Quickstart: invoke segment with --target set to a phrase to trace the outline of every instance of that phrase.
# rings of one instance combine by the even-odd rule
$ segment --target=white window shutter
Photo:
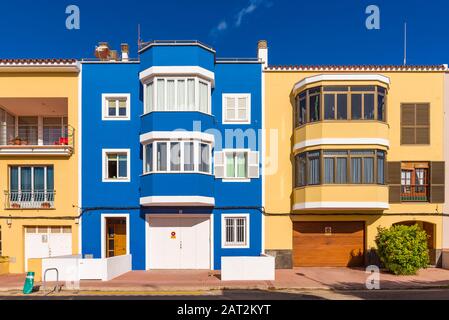
[[[260,172],[259,152],[249,152],[248,161],[248,172],[249,178],[254,179],[258,179],[260,176]]]
[[[224,153],[225,152],[215,152],[214,157],[214,167],[215,177],[218,178],[224,178],[225,176],[224,154]]]

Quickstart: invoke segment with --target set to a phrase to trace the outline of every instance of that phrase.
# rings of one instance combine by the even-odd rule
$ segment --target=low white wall
[[[259,257],[222,257],[222,264],[221,277],[222,281],[275,281],[275,258],[270,256],[261,256]]]
[[[443,253],[443,268],[449,270],[449,250],[444,250]]]
[[[132,269],[132,257],[129,255],[125,256],[122,256],[106,259],[106,270],[107,268],[106,278],[107,279],[103,281],[109,281],[131,271]]]
[[[130,255],[103,259],[84,259],[80,256],[60,257],[44,259],[42,261],[42,270],[43,274],[47,270],[56,268],[59,272],[59,281],[68,282],[66,281],[96,280],[109,281],[132,270],[132,256]],[[56,281],[57,277],[55,271],[48,271],[46,281]]]

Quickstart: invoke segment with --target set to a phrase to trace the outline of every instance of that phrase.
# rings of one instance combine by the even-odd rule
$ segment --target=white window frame
[[[211,115],[212,95],[212,86],[211,81],[197,76],[187,76],[183,77],[175,76],[159,76],[148,79],[144,84],[144,93],[143,98],[144,106],[143,115],[155,112],[196,112],[205,113],[200,111],[199,98],[199,83],[202,82],[208,84],[208,105],[206,114]],[[175,80],[175,106],[178,107],[178,86],[179,80],[185,80],[185,106],[183,110],[168,110],[168,104],[167,106],[168,99],[167,80]],[[187,91],[187,86],[188,80],[194,79],[194,91],[195,93],[193,110],[189,109],[187,97],[188,97]],[[157,84],[158,80],[164,80],[164,105],[162,110],[157,110],[158,95]],[[147,86],[153,82],[153,110],[149,111],[147,109]]]
[[[250,214],[246,213],[245,214],[239,213],[234,214],[232,213],[225,213],[227,214],[222,214],[221,224],[222,242],[222,249],[249,249],[250,247]],[[234,245],[226,242],[226,219],[230,219],[228,218],[234,218],[236,219],[241,218],[245,218],[246,220],[245,232],[246,238],[245,244],[236,244]],[[236,229],[234,231],[236,234]]]
[[[240,94],[223,94],[222,97],[222,124],[240,125],[243,124],[251,124],[251,94],[247,93],[242,93]],[[241,98],[245,98],[247,102],[246,109],[247,107],[247,118],[246,120],[242,120],[240,121],[235,119],[231,120],[226,119],[227,114],[226,101],[227,98],[231,98],[235,99],[236,103],[234,107],[235,111],[236,111],[236,115],[238,115],[238,99]]]
[[[53,165],[28,165],[30,166],[24,165],[12,165],[10,166],[9,167],[9,181],[8,190],[11,191],[11,178],[12,180],[11,170],[13,167],[18,168],[18,177],[17,182],[18,188],[18,192],[22,192],[21,185],[21,170],[24,168],[31,168],[31,182],[30,182],[32,190],[29,190],[29,192],[35,192],[34,187],[35,168],[43,168],[44,170],[44,192],[55,191],[55,180],[53,176],[53,183],[54,187],[53,190],[49,190],[48,187],[47,175],[48,167],[53,167],[53,175],[55,171],[55,170]]]
[[[105,183],[127,183],[131,182],[131,153],[130,149],[102,149],[102,181]],[[107,173],[107,155],[110,154],[126,154],[127,158],[127,178],[115,179],[109,179]]]
[[[131,94],[127,93],[108,93],[106,94],[102,94],[102,120],[105,121],[128,121],[130,120],[131,108]],[[117,99],[117,107],[116,105],[117,115],[119,110],[118,101],[120,99],[126,99],[126,108],[127,112],[126,116],[118,116],[120,115],[113,116],[109,116],[108,111],[108,103],[107,103],[109,99]]]
[[[224,176],[223,181],[226,182],[251,182],[251,180],[249,177],[249,155],[251,151],[250,149],[225,149],[222,151],[224,155]],[[232,177],[228,177],[227,174],[227,154],[229,154],[230,153],[245,153],[246,155],[246,167],[247,165],[246,174],[247,176],[244,178]],[[237,173],[237,162],[235,162],[235,169]]]
[[[187,173],[192,174],[192,173],[197,174],[212,175],[212,153],[213,145],[209,142],[201,140],[195,139],[171,140],[166,140],[163,139],[146,142],[148,143],[143,144],[143,175],[156,174],[183,174]],[[167,143],[167,170],[163,171],[157,171],[157,143]],[[201,144],[207,144],[209,147],[209,171],[205,172],[199,171],[200,158],[198,159],[200,147]],[[180,171],[171,171],[171,143],[180,143],[180,158],[181,156]],[[184,155],[185,151],[185,143],[193,142],[194,167],[194,170],[185,170],[185,159]],[[146,170],[146,149],[149,144],[153,144],[153,151],[152,149],[153,156],[152,171],[148,172]]]
[[[126,255],[130,255],[130,214],[126,213],[126,214],[119,213],[121,214],[101,214],[101,258],[104,259],[106,258],[106,231],[107,233],[106,226],[106,222],[107,218],[125,218],[126,220],[126,233],[127,231],[126,240]]]

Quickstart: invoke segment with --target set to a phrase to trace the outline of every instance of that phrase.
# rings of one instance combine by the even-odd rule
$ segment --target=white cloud
[[[228,27],[227,22],[225,21],[223,21],[219,23],[216,29],[219,31],[223,31],[227,29]]]

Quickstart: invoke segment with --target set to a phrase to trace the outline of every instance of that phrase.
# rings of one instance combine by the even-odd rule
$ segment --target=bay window
[[[320,121],[343,120],[376,120],[386,122],[386,100],[387,90],[379,86],[321,86],[304,90],[297,95],[295,99],[295,126],[297,128],[305,124]]]
[[[385,167],[386,155],[384,151],[374,150],[339,150],[331,151],[327,150],[325,151],[315,151],[306,153],[298,154],[295,159],[295,183],[296,187],[303,187],[308,185],[333,184],[385,184]],[[323,174],[321,178],[321,170],[323,170]]]
[[[144,174],[159,173],[191,173],[196,172],[209,174],[211,170],[210,160],[211,156],[211,145],[198,140],[192,140],[184,141],[180,140],[178,141],[153,141],[144,145]]]
[[[197,77],[155,77],[149,82],[145,84],[145,102],[144,113],[156,112],[168,112],[195,111],[210,114],[211,110],[210,104],[211,88],[211,83]]]

